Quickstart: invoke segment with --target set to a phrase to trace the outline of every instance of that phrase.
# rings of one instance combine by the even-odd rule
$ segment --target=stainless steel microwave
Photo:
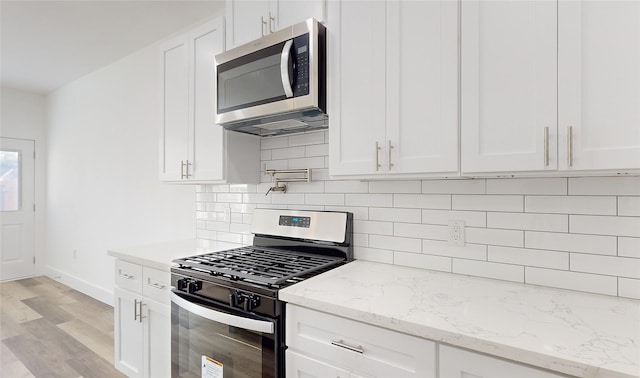
[[[223,53],[215,56],[216,116],[216,123],[230,130],[265,136],[275,135],[326,128],[328,124],[328,117],[326,113],[326,28],[314,18],[304,21]]]

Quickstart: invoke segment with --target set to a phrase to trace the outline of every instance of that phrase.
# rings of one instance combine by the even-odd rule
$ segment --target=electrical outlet
[[[230,223],[230,216],[231,214],[230,207],[226,207],[224,210],[224,222]]]
[[[460,220],[450,220],[448,225],[448,229],[449,233],[448,242],[450,245],[461,246],[465,246],[465,222]]]

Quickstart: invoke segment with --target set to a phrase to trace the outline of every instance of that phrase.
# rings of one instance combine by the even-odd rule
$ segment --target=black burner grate
[[[244,280],[262,284],[272,287],[281,285],[286,282],[296,281],[299,277],[337,265],[344,261],[344,258],[331,256],[318,255],[252,246],[253,247],[244,247],[173,260],[182,267],[189,267],[199,271],[208,273],[214,276],[226,276],[233,280]]]

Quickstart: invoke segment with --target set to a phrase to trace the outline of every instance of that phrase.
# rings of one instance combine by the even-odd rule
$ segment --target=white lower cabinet
[[[287,305],[286,327],[287,331],[287,377],[360,377],[419,377],[423,378],[436,377],[436,344],[431,341],[328,314],[292,305]]]
[[[556,374],[516,363],[444,345],[439,345],[439,377],[442,378],[508,378],[516,377],[521,378],[560,378],[566,376]]]
[[[169,273],[146,267],[117,260],[116,265],[116,286],[114,290],[114,364],[117,369],[130,377],[169,377],[171,373],[170,363],[171,327],[170,322],[171,310],[168,293],[170,282],[170,277]]]

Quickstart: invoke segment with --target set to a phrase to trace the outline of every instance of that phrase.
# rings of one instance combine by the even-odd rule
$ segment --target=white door
[[[535,1],[463,1],[461,16],[461,129],[462,173],[534,171],[557,170],[556,148],[557,112],[557,2],[539,0]]]
[[[587,169],[640,169],[640,1],[559,1],[559,11],[558,82],[560,169],[578,170]]]
[[[328,35],[328,96],[329,106],[328,111],[330,123],[329,140],[330,175],[357,175],[381,173],[384,166],[384,159],[386,155],[385,138],[386,117],[385,104],[385,1],[371,1],[329,1],[328,6],[328,17],[327,21],[331,31]]]
[[[122,372],[131,378],[144,376],[144,348],[145,344],[143,339],[144,335],[142,320],[139,316],[143,316],[140,303],[141,297],[128,291],[120,289],[116,287],[114,291],[115,306],[114,307],[114,353],[115,367]]]
[[[386,85],[387,105],[386,170],[390,173],[423,173],[458,172],[458,3],[450,1],[422,1],[402,2],[392,1],[387,3],[387,76]]]
[[[34,274],[35,232],[34,228],[35,218],[34,198],[35,188],[35,170],[34,141],[8,138],[0,138],[0,215],[1,219],[0,274],[0,280],[8,280],[30,276]]]
[[[189,177],[197,180],[222,180],[224,176],[223,163],[225,147],[224,142],[224,128],[215,123],[216,103],[217,99],[215,94],[214,81],[215,55],[224,51],[224,32],[223,18],[219,17],[189,33],[190,54],[193,61],[189,82],[191,99],[189,103],[191,107],[190,114],[192,118],[190,124],[189,146],[191,146],[189,153],[189,159],[192,164],[189,173],[193,176]]]

